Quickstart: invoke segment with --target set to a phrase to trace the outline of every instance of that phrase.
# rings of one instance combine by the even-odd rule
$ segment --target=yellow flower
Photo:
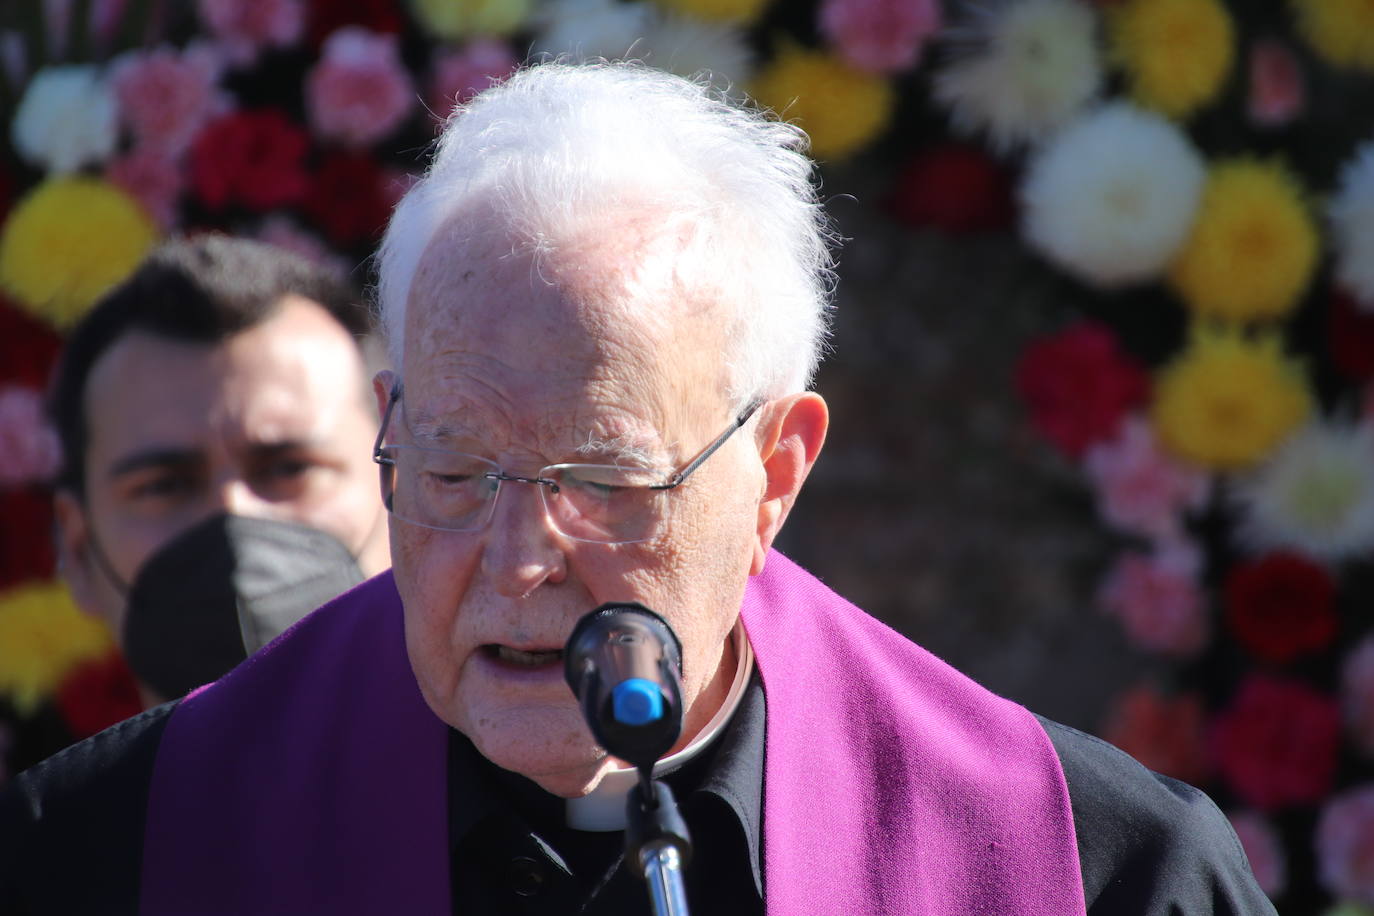
[[[72,324],[106,291],[127,277],[158,238],[156,227],[139,204],[125,192],[97,178],[51,178],[35,188],[13,209],[0,236],[0,283],[19,303],[62,329]]]
[[[707,21],[747,25],[755,21],[769,4],[770,0],[655,0],[658,6],[671,12]]]
[[[77,609],[64,586],[54,582],[21,586],[0,594],[0,696],[7,696],[22,715],[31,712],[44,697],[52,693],[74,666],[109,652],[113,644],[108,628],[100,621]]]
[[[411,7],[416,18],[431,35],[442,40],[454,40],[477,35],[508,35],[521,27],[529,17],[532,6],[531,0],[411,0]]]
[[[1366,0],[1292,0],[1299,30],[1313,48],[1331,64],[1374,71],[1374,5]]]
[[[1232,68],[1235,51],[1233,23],[1224,6],[1217,0],[1127,0],[1111,17],[1112,58],[1126,71],[1132,94],[1140,104],[1176,118],[1186,117],[1216,98]]]
[[[1212,166],[1189,240],[1184,244],[1171,269],[1170,280],[1189,308],[1200,316],[1239,322],[1277,319],[1292,310],[1308,286],[1319,257],[1319,235],[1298,181],[1279,165],[1237,160]]]
[[[759,102],[800,125],[810,135],[813,155],[822,159],[843,159],[873,140],[884,130],[891,118],[895,102],[894,91],[884,79],[858,71],[831,54],[793,46],[783,48],[766,70],[756,78],[751,93]]]
[[[1278,337],[1270,333],[1249,340],[1234,329],[1197,327],[1187,349],[1157,374],[1151,418],[1160,442],[1180,457],[1210,469],[1229,471],[1251,466],[1275,449],[1294,429],[1305,421],[1312,408],[1312,397],[1299,364],[1284,357]]]

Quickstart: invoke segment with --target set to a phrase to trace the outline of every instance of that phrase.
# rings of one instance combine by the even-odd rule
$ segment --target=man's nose
[[[547,518],[540,485],[505,480],[501,485],[493,517],[486,532],[481,567],[500,595],[515,598],[524,597],[544,583],[557,584],[566,577],[566,561],[562,536],[553,530]]]
[[[221,480],[212,488],[210,509],[232,515],[269,518],[274,515],[271,503],[263,498],[243,479],[235,477]]]

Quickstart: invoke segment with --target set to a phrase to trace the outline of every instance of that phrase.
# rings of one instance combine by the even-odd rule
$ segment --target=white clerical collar
[[[632,766],[609,771],[594,790],[586,796],[568,799],[566,803],[566,821],[570,828],[586,831],[605,832],[624,830],[626,822],[626,796],[638,780],[637,772]],[[741,621],[737,621],[731,633],[738,661],[733,681],[724,702],[703,730],[683,749],[659,761],[653,769],[656,778],[679,768],[708,748],[724,731],[743,698],[754,665],[754,656]]]

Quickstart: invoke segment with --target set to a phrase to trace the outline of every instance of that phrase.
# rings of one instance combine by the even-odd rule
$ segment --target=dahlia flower
[[[999,5],[976,13],[974,19],[949,33],[964,49],[935,74],[934,96],[950,110],[954,128],[967,133],[985,132],[994,148],[1004,152],[1042,139],[1068,122],[1098,91],[1104,78],[1095,35],[1095,17],[1091,9],[1077,0],[1007,0]]]
[[[97,298],[128,275],[156,240],[156,228],[141,206],[125,192],[104,181],[86,178],[49,179],[35,188],[13,209],[0,235],[0,285],[26,307],[61,329],[77,320]]]
[[[1261,321],[1281,318],[1294,308],[1310,282],[1320,254],[1320,237],[1297,179],[1280,165],[1233,159],[1212,166],[1191,233],[1170,270],[1171,285],[1195,314],[1228,321]]]
[[[102,162],[113,153],[117,140],[117,106],[113,92],[96,67],[87,65],[46,67],[36,73],[23,94],[11,124],[11,139],[16,152],[35,167],[54,173],[71,173],[89,164]]]
[[[751,94],[763,105],[798,123],[810,136],[812,154],[821,159],[837,160],[845,158],[873,140],[886,128],[896,103],[895,91],[882,79],[856,70],[830,54],[787,45],[754,80]]]
[[[1328,215],[1331,223],[1336,280],[1350,290],[1364,309],[1374,312],[1374,142],[1368,142],[1361,146],[1341,170],[1338,186],[1328,203]]]
[[[409,7],[415,18],[431,36],[446,41],[465,39],[479,35],[492,36],[506,36],[520,29],[529,18],[532,6],[531,0],[409,0]]]
[[[1132,96],[1141,104],[1175,118],[1184,118],[1216,99],[1232,69],[1235,50],[1234,25],[1224,5],[1218,0],[1127,0],[1110,13],[1111,58],[1125,70]]]
[[[1362,0],[1289,0],[1296,16],[1299,31],[1316,51],[1328,62],[1337,66],[1374,70],[1374,8]]]
[[[1374,758],[1374,633],[1364,637],[1347,656],[1342,666],[1342,701],[1347,729],[1353,744],[1367,757]]]
[[[353,147],[369,146],[393,133],[411,112],[415,94],[408,71],[401,61],[396,35],[372,33],[359,27],[347,26],[333,33],[325,42],[320,59],[306,76],[305,87],[306,108],[311,127],[318,136]]]
[[[1024,235],[1031,246],[1068,271],[1097,286],[1109,288],[1153,279],[1162,274],[1187,237],[1201,197],[1206,175],[1205,164],[1182,131],[1164,118],[1125,103],[1114,103],[1080,118],[1049,141],[1032,161],[1021,188]]]
[[[822,0],[818,13],[819,32],[846,62],[861,70],[877,73],[894,73],[916,66],[925,41],[939,30],[941,22],[940,8],[937,0]]]
[[[1279,339],[1271,334],[1252,340],[1232,331],[1198,327],[1186,349],[1156,374],[1151,419],[1160,442],[1175,455],[1205,468],[1226,471],[1249,467],[1261,460],[1307,419],[1312,407],[1312,396],[1300,366],[1282,354]]]
[[[61,449],[56,433],[45,420],[42,395],[39,391],[22,386],[6,385],[0,387],[0,450],[6,457],[0,464],[0,487],[11,487],[48,482],[56,472],[60,461]]]
[[[1374,906],[1374,783],[1367,783],[1351,788],[1328,799],[1322,809],[1316,832],[1316,847],[1320,882],[1335,896],[1352,903]]]
[[[229,109],[229,96],[216,87],[223,67],[220,57],[206,44],[193,44],[182,50],[165,47],[127,52],[115,60],[111,72],[111,83],[118,102],[121,117],[139,148],[156,150],[167,156],[176,156],[187,150],[205,122]]]
[[[1318,420],[1290,437],[1261,467],[1237,485],[1236,495],[1242,514],[1237,533],[1242,542],[1255,549],[1286,548],[1332,562],[1374,553],[1374,426],[1368,423],[1347,426]]]
[[[1148,421],[1136,414],[1123,421],[1114,439],[1091,446],[1084,459],[1084,466],[1095,487],[1099,512],[1109,525],[1124,532],[1138,534],[1156,540],[1177,538],[1183,534],[1183,514],[1203,507],[1210,491],[1209,477],[1197,469],[1184,465],[1160,449]]]
[[[64,586],[57,583],[33,583],[0,594],[0,696],[6,696],[21,714],[31,713],[45,697],[53,692],[66,674],[75,666],[108,651],[113,646],[109,630],[103,623],[77,609]]]

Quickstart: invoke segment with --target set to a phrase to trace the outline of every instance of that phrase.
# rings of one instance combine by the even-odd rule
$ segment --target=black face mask
[[[363,580],[363,575],[349,549],[331,535],[312,528],[261,519],[220,514],[194,526],[163,547],[142,566],[129,589],[123,639],[127,661],[137,677],[165,699],[175,698],[218,678],[318,606]]]

